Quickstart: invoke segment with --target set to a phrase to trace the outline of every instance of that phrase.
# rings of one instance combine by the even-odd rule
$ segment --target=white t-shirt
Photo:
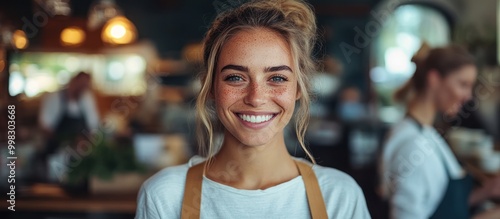
[[[202,184],[202,197],[200,214],[202,219],[223,219],[227,218],[248,219],[273,218],[273,219],[310,218],[310,213],[302,177],[299,176],[289,181],[263,190],[248,190],[238,189],[221,184],[204,177]],[[145,182],[139,191],[136,219],[180,218],[186,175],[189,167],[203,161],[202,157],[194,157],[186,164],[167,168],[159,172]],[[329,218],[352,219],[364,219],[370,217],[362,191],[355,181],[348,175],[335,169],[314,165],[313,169],[317,177],[326,206]]]
[[[433,214],[440,203],[445,192],[449,181],[449,176],[453,179],[460,179],[465,177],[465,173],[452,152],[450,148],[441,136],[432,126],[421,126],[410,118],[406,118],[395,126],[392,129],[385,143],[380,167],[381,183],[381,189],[384,197],[389,201],[391,209],[390,214],[390,218],[397,219],[401,218],[408,219],[427,219]]]

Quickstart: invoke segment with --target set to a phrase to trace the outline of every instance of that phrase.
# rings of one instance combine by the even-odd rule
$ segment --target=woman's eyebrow
[[[288,71],[293,72],[290,67],[285,65],[281,65],[281,66],[268,67],[263,71],[266,72],[271,72],[284,71]]]
[[[265,67],[264,72],[268,73],[268,72],[287,71],[293,72],[290,67],[285,65],[280,65],[282,66]],[[248,67],[237,65],[230,64],[225,66],[221,69],[221,72],[225,70],[230,70],[228,69],[244,72],[249,72],[249,71]]]
[[[249,69],[247,67],[238,65],[233,65],[229,64],[231,65],[227,65],[222,68],[221,71],[222,73],[222,71],[230,69],[243,72],[249,72]]]

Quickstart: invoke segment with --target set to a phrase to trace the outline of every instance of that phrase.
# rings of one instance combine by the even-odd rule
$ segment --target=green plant
[[[107,141],[103,140],[98,144],[93,146],[91,153],[87,156],[83,157],[80,163],[68,172],[68,184],[77,184],[82,182],[93,176],[97,177],[104,180],[112,180],[114,173],[120,173],[137,172],[142,173],[146,172],[146,168],[135,160],[133,145],[129,143],[121,143],[115,140],[109,140]]]

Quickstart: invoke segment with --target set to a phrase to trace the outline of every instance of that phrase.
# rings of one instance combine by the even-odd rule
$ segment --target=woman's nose
[[[253,107],[258,107],[264,104],[266,100],[266,92],[264,86],[258,84],[260,83],[256,82],[251,82],[248,87],[247,90],[246,95],[244,99],[245,104],[249,105]]]
[[[471,88],[468,90],[467,91],[464,98],[464,103],[469,101],[473,99],[473,97],[472,88]]]

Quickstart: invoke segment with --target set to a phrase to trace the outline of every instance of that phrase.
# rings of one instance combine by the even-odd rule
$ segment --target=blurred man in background
[[[81,72],[72,78],[66,87],[60,91],[48,94],[42,101],[39,119],[40,126],[44,135],[45,142],[45,146],[42,150],[41,157],[42,161],[46,162],[48,156],[55,153],[59,149],[63,147],[76,145],[76,141],[82,137],[83,133],[88,133],[98,128],[99,121],[99,117],[94,97],[90,91],[91,76],[86,72]]]

